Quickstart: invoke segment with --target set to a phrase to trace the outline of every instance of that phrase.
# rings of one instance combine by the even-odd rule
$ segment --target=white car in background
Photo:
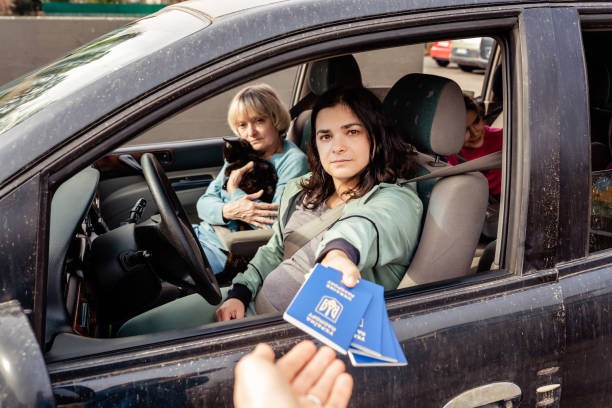
[[[456,63],[462,71],[470,72],[475,69],[484,69],[487,67],[492,48],[495,43],[494,39],[489,37],[477,37],[475,38],[461,39],[453,41],[450,56],[450,63]]]

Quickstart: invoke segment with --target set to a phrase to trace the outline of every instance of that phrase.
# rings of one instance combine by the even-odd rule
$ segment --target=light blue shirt
[[[196,206],[199,218],[203,221],[200,225],[200,230],[208,232],[212,231],[211,225],[226,225],[231,231],[237,231],[237,223],[233,220],[227,222],[223,219],[222,212],[223,206],[227,203],[235,201],[248,194],[237,188],[231,196],[222,186],[227,178],[224,173],[228,163],[226,162],[216,177],[208,187],[206,191],[199,199]],[[284,139],[283,146],[283,152],[275,154],[267,160],[276,168],[278,179],[275,192],[272,203],[278,204],[283,190],[287,182],[292,179],[303,175],[308,172],[307,161],[306,155],[294,144],[290,141]],[[219,246],[222,247],[221,243],[217,240]]]

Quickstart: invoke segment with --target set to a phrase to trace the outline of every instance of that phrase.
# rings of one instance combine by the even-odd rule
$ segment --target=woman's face
[[[263,158],[268,159],[275,153],[282,151],[282,140],[278,131],[275,127],[270,117],[255,113],[256,114],[246,115],[239,118],[236,123],[236,127],[239,137],[246,140],[250,143],[254,150],[261,154]]]
[[[341,188],[352,188],[357,184],[360,174],[370,162],[370,141],[368,133],[364,125],[347,105],[341,104],[320,110],[316,118],[316,145],[323,168],[332,178],[337,191]]]
[[[465,141],[463,146],[467,148],[478,148],[482,146],[484,142],[484,138],[485,132],[484,123],[478,114],[478,113],[473,110],[468,110],[466,114],[466,128]]]

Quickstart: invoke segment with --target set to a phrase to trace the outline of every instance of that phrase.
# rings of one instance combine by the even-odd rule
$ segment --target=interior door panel
[[[194,223],[199,223],[195,206],[196,202],[219,171],[223,163],[222,151],[224,142],[222,138],[183,142],[176,142],[164,144],[144,145],[118,149],[110,154],[99,160],[96,164],[101,173],[101,180],[99,184],[99,190],[102,216],[110,228],[115,228],[128,218],[130,211],[138,199],[143,198],[147,203],[141,219],[146,219],[157,212],[157,208],[153,200],[143,176],[138,168],[138,162],[143,153],[149,152],[154,153],[163,166],[190,220]]]

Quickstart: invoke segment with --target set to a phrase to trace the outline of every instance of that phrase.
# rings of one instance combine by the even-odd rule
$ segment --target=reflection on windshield
[[[75,90],[93,82],[108,73],[119,69],[130,63],[206,26],[201,19],[177,10],[167,10],[152,16],[144,18],[105,35],[80,48],[63,58],[35,72],[10,83],[0,89],[0,134],[23,120],[41,110],[51,103],[68,95]]]

